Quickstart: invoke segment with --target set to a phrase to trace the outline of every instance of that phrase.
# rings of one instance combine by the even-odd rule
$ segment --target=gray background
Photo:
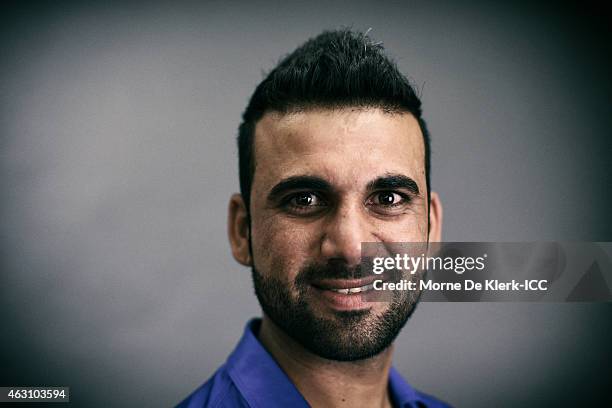
[[[248,318],[259,314],[248,270],[232,261],[225,231],[228,196],[238,190],[235,136],[239,118],[254,87],[281,56],[323,29],[347,25],[364,30],[370,28],[420,90],[433,139],[433,188],[441,194],[445,208],[444,239],[462,241],[612,240],[609,206],[612,181],[609,163],[611,87],[607,20],[593,4],[536,6],[518,3],[493,7],[486,3],[278,2],[218,2],[192,3],[140,3],[105,5],[63,2],[61,6],[5,6],[2,13],[0,79],[0,252],[1,257],[0,316],[2,385],[69,385],[73,401],[82,406],[167,406],[175,404],[208,378],[233,348]],[[396,367],[417,387],[461,407],[563,406],[573,401],[600,401],[611,376],[612,308],[609,304],[488,304],[422,303],[397,342]]]

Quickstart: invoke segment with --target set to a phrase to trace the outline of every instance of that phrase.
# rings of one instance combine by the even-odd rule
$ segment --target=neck
[[[392,347],[371,358],[352,362],[340,362],[322,358],[310,352],[288,336],[266,316],[264,315],[259,334],[259,340],[272,355],[310,405],[314,407],[374,407],[387,408],[392,406],[388,390],[388,378],[392,355]]]

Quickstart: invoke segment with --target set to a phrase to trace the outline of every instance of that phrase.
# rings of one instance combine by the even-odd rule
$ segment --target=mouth
[[[368,294],[373,293],[373,281],[379,278],[372,276],[367,278],[357,279],[325,279],[314,282],[311,285],[322,302],[328,307],[334,310],[343,311],[366,309],[373,307],[370,301],[368,303]]]
[[[373,283],[375,279],[374,277],[367,277],[369,278],[355,279],[326,279],[315,282],[312,285],[317,288],[323,290],[328,290],[343,294],[352,294],[365,292],[373,289]]]
[[[345,294],[351,294],[365,292],[373,289],[373,284],[369,284],[364,286],[347,288],[340,289],[332,288],[328,289],[338,293]]]

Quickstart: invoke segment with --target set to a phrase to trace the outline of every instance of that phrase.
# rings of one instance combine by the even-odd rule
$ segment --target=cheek
[[[427,241],[427,223],[420,222],[416,222],[409,226],[403,225],[385,225],[380,227],[375,235],[378,241],[385,242],[423,242]]]
[[[426,242],[428,229],[427,214],[424,207],[414,210],[400,219],[402,220],[375,220],[373,223],[373,229],[376,239],[382,242]]]
[[[291,225],[287,225],[273,216],[269,220],[265,220],[255,223],[252,232],[252,247],[255,266],[262,275],[274,277],[284,281],[292,281],[302,267],[313,259],[316,239],[309,230]]]

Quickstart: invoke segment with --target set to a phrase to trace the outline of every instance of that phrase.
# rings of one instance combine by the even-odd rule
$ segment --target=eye
[[[303,192],[299,192],[291,194],[284,199],[282,204],[286,211],[290,213],[301,214],[310,214],[317,213],[327,206],[327,204],[319,194],[312,192],[307,191]]]
[[[379,191],[372,194],[368,199],[366,203],[367,207],[373,212],[381,215],[390,216],[402,214],[409,209],[412,201],[411,196],[405,193],[394,191]]]
[[[290,200],[290,203],[294,205],[303,207],[320,205],[320,201],[321,201],[319,197],[313,193],[307,192],[296,193]]]
[[[390,191],[385,191],[376,193],[371,196],[371,200],[372,204],[376,205],[389,206],[395,206],[409,200],[405,195]]]

